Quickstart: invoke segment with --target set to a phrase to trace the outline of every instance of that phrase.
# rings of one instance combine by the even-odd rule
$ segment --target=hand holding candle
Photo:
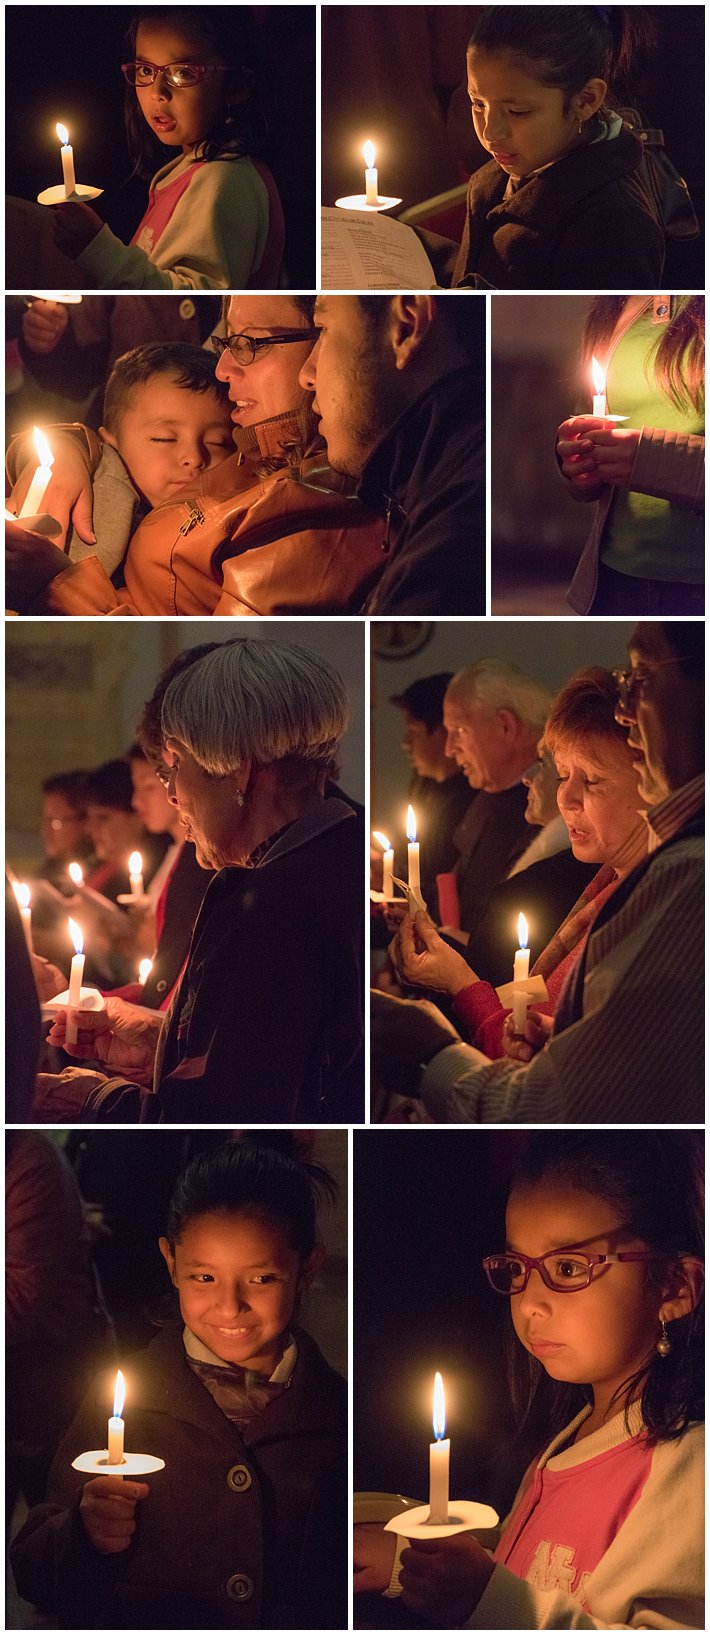
[[[435,1378],[433,1405],[433,1424],[435,1440],[430,1446],[430,1475],[429,1520],[432,1524],[440,1525],[447,1522],[449,1507],[449,1480],[450,1440],[444,1439],[445,1423],[445,1403],[442,1377],[437,1371]]]

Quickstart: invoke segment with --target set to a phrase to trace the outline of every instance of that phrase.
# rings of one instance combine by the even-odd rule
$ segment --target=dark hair
[[[312,325],[313,321],[316,299],[316,295],[300,295],[285,291],[280,293],[286,294],[301,315],[305,318],[308,325]],[[222,296],[222,319],[226,323],[233,294],[231,292]]]
[[[585,744],[596,739],[603,739],[627,747],[627,730],[614,718],[618,702],[618,688],[611,672],[599,666],[591,666],[576,673],[554,699],[545,727],[544,736],[546,746],[554,756],[561,745],[571,740]]]
[[[160,375],[172,374],[175,378],[173,383],[186,390],[200,393],[213,391],[225,406],[229,400],[228,388],[215,374],[216,359],[214,355],[199,347],[185,342],[169,342],[159,341],[138,346],[116,359],[110,372],[105,389],[103,416],[105,427],[115,436],[123,415],[130,406],[131,395],[135,388]]]
[[[445,294],[432,296],[438,318],[446,327],[452,337],[473,360],[479,356],[482,364],[485,331],[484,322],[483,303],[461,299],[459,295]],[[390,314],[393,297],[387,295],[357,296],[361,308],[371,326],[381,332]]]
[[[661,1289],[670,1268],[686,1255],[704,1258],[703,1205],[704,1192],[703,1139],[701,1132],[643,1129],[630,1131],[547,1132],[534,1135],[512,1179],[510,1193],[559,1181],[583,1193],[606,1200],[619,1213],[621,1220],[659,1256],[647,1267],[647,1287]],[[664,1358],[653,1349],[644,1364],[617,1392],[627,1412],[633,1399],[639,1394],[645,1432],[651,1444],[679,1437],[691,1421],[704,1418],[704,1325],[702,1300],[692,1312],[674,1321],[670,1327],[671,1351]],[[540,1364],[510,1334],[509,1373],[514,1405],[525,1426],[534,1421],[548,1441],[590,1400],[587,1387],[550,1380]]]
[[[133,787],[129,763],[123,759],[117,759],[103,764],[99,767],[86,775],[85,794],[87,805],[93,804],[111,807],[128,812],[132,811]]]
[[[49,777],[42,782],[41,788],[43,794],[54,794],[62,796],[73,809],[78,817],[84,817],[86,805],[86,782],[87,774],[83,771],[72,771],[67,773],[57,774]]]
[[[705,630],[703,621],[661,621],[661,628],[666,641],[680,661],[680,667],[687,676],[703,681],[705,669]]]
[[[163,763],[163,745],[164,741],[161,722],[163,700],[168,687],[175,676],[220,646],[216,641],[199,644],[180,653],[161,675],[150,697],[145,704],[136,731],[137,748],[142,750],[147,761],[155,767]]]
[[[627,78],[632,62],[640,50],[650,49],[655,40],[655,28],[649,16],[642,8],[578,6],[504,6],[486,7],[477,23],[468,44],[469,53],[478,49],[490,51],[508,50],[528,62],[540,83],[563,90],[565,104],[592,78],[602,78],[611,92]],[[611,97],[607,93],[606,104],[611,105]]]
[[[655,384],[679,411],[694,410],[700,414],[704,406],[705,379],[704,374],[704,298],[700,296],[672,296],[670,321],[660,326],[654,342],[650,347],[646,363],[647,376],[652,366]],[[597,296],[592,300],[585,323],[582,345],[582,355],[585,362],[609,341],[626,302],[626,296]]]
[[[196,157],[202,160],[231,159],[257,155],[265,145],[268,128],[265,90],[252,8],[245,6],[157,6],[139,10],[132,19],[125,37],[125,61],[135,60],[137,34],[141,23],[148,20],[169,21],[194,35],[202,47],[233,69],[240,81],[239,92],[244,99],[224,107],[223,117],[196,147]],[[149,178],[166,160],[166,148],[152,133],[140,108],[135,89],[126,83],[124,107],[127,141],[134,174]]]
[[[443,724],[443,703],[449,684],[453,678],[453,672],[443,672],[417,679],[406,688],[401,695],[391,695],[390,702],[401,709],[413,719],[423,724],[430,733]]]
[[[276,1224],[285,1231],[292,1247],[302,1258],[309,1255],[317,1243],[317,1209],[322,1198],[333,1200],[336,1193],[335,1181],[328,1171],[318,1164],[302,1161],[293,1135],[286,1131],[244,1135],[238,1140],[203,1152],[193,1159],[176,1183],[168,1210],[165,1235],[173,1249],[191,1221],[206,1214],[241,1215],[258,1218]]]

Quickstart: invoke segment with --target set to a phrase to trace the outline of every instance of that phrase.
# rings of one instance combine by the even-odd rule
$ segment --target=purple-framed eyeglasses
[[[163,75],[168,86],[173,89],[189,88],[199,83],[205,75],[211,72],[232,72],[231,68],[221,64],[177,63],[158,65],[145,61],[133,61],[121,65],[121,71],[128,83],[135,88],[146,88],[151,86],[159,75]]]
[[[559,1249],[539,1258],[511,1252],[485,1257],[482,1264],[491,1287],[502,1295],[520,1294],[526,1288],[531,1272],[537,1270],[546,1286],[557,1292],[575,1292],[589,1286],[596,1267],[608,1263],[653,1261],[659,1258],[653,1251],[632,1251],[616,1253],[601,1253]]]

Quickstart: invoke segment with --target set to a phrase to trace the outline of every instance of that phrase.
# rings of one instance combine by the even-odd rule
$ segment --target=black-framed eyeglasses
[[[627,707],[635,697],[642,695],[644,688],[658,669],[665,667],[681,664],[686,661],[680,657],[658,662],[652,671],[647,671],[640,667],[634,668],[612,670],[612,676],[617,686],[619,702],[623,709]]]
[[[546,1286],[557,1292],[575,1292],[588,1287],[591,1282],[595,1268],[607,1263],[647,1261],[657,1260],[658,1256],[650,1251],[632,1251],[606,1254],[583,1251],[558,1249],[540,1258],[509,1252],[484,1258],[482,1264],[491,1287],[500,1294],[509,1296],[523,1292],[527,1286],[531,1272],[537,1270]]]
[[[173,89],[191,88],[197,84],[210,72],[232,72],[231,68],[221,64],[177,63],[158,65],[145,61],[135,61],[121,64],[121,71],[128,83],[135,88],[147,88],[153,85],[159,74],[163,76],[167,85]]]
[[[218,358],[227,350],[236,363],[245,368],[254,362],[258,354],[264,355],[272,346],[315,341],[319,332],[311,326],[264,337],[255,337],[245,333],[240,333],[226,337],[214,335],[210,336],[212,347]]]

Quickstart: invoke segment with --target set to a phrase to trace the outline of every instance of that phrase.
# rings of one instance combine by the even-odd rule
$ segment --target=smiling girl
[[[471,1534],[438,1542],[415,1542],[402,1552],[398,1578],[409,1613],[426,1626],[486,1629],[703,1628],[703,1335],[702,1136],[693,1131],[543,1132],[533,1138],[513,1181],[506,1216],[506,1247],[482,1262],[490,1285],[511,1304],[513,1401],[523,1421],[534,1413],[547,1442],[524,1476],[492,1557]],[[385,1588],[393,1551],[389,1535],[362,1529],[355,1554],[366,1589]]]
[[[284,245],[284,224],[278,192],[267,168],[250,157],[261,136],[255,47],[248,7],[179,7],[142,9],[130,26],[122,70],[126,83],[126,121],[129,146],[136,173],[150,177],[161,147],[169,155],[151,179],[148,208],[129,245],[123,245],[88,205],[70,202],[55,210],[54,234],[57,247],[77,264],[93,287],[146,290],[269,287],[278,285]]]
[[[317,1165],[299,1163],[291,1136],[265,1135],[209,1149],[194,1160],[176,1184],[160,1249],[180,1303],[180,1324],[167,1328],[127,1365],[131,1444],[165,1459],[165,1468],[149,1484],[108,1475],[85,1481],[71,1468],[72,1459],[96,1440],[107,1387],[86,1402],[55,1459],[46,1503],[34,1510],[16,1542],[15,1572],[22,1593],[70,1627],[79,1620],[90,1628],[342,1628],[347,1610],[341,1528],[345,1470],[346,1396],[344,1382],[328,1365],[315,1343],[296,1323],[298,1301],[317,1274],[325,1252],[317,1240],[317,1199],[335,1194],[331,1176]]]
[[[626,73],[638,48],[650,43],[649,24],[635,7],[493,6],[484,10],[469,43],[467,58],[468,87],[475,133],[492,160],[474,173],[469,184],[465,232],[453,272],[453,286],[510,289],[583,289],[648,286],[659,279],[664,261],[664,239],[639,176],[644,147],[613,106],[612,88]]]

